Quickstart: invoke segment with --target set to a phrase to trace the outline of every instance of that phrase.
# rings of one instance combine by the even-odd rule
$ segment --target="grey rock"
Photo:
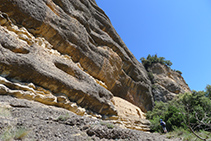
[[[151,91],[151,83],[148,78],[146,71],[142,64],[137,61],[116,32],[107,16],[96,4],[95,0],[5,0],[0,0],[0,21],[1,29],[0,50],[0,74],[11,79],[17,79],[22,82],[32,83],[35,85],[51,91],[55,95],[64,95],[81,106],[101,114],[115,115],[116,112],[110,101],[113,95],[121,97],[140,107],[145,112],[152,109],[154,103]],[[42,49],[43,43],[39,41],[33,42],[34,38],[42,37],[48,44]],[[14,24],[20,29],[26,29],[27,32],[18,31],[11,28]],[[95,82],[100,80],[105,88]],[[52,50],[60,55],[51,54]],[[60,56],[69,56],[68,60]],[[11,34],[8,30],[12,32],[13,36]],[[90,79],[90,75],[94,80]]]
[[[5,109],[5,111],[0,113],[0,139],[2,140],[6,131],[17,133],[18,129],[23,129],[26,134],[18,139],[11,135],[8,138],[15,140],[22,140],[26,141],[31,140],[47,140],[56,141],[60,140],[67,141],[77,140],[81,141],[96,140],[96,141],[101,140],[107,141],[108,140],[119,140],[148,141],[150,140],[155,141],[169,141],[164,135],[148,133],[140,131],[120,128],[118,125],[114,125],[108,121],[102,121],[102,120],[79,116],[69,111],[64,109],[46,105],[36,102],[23,99],[19,99],[6,95],[0,95],[0,109]],[[2,114],[7,112],[11,115]]]
[[[166,102],[173,99],[177,94],[188,92],[192,92],[191,91],[188,85],[185,81],[181,74],[173,70],[169,67],[166,66],[159,63],[155,63],[150,67],[148,68],[148,72],[152,73],[153,77],[152,84],[152,91],[154,98],[155,101],[161,101]]]

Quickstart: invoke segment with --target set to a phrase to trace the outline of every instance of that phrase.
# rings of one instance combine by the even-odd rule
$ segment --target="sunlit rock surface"
[[[95,0],[0,0],[0,64],[1,86],[1,92],[5,94],[10,94],[21,98],[25,98],[38,101],[46,104],[59,106],[68,109],[72,109],[71,105],[75,105],[73,111],[78,109],[77,107],[81,108],[80,114],[83,114],[84,109],[88,112],[110,116],[116,116],[117,112],[111,100],[113,96],[118,96],[132,103],[140,108],[143,112],[152,109],[154,101],[151,91],[151,83],[142,64],[137,61],[116,32],[109,19],[101,9],[96,4]]]
[[[166,102],[173,99],[177,94],[188,92],[192,92],[191,91],[188,85],[185,81],[184,79],[179,72],[176,71],[171,69],[171,68],[166,66],[159,63],[154,63],[150,68],[149,66],[148,71],[152,73],[153,77],[152,83],[153,83],[152,87],[152,91],[155,101],[161,101]]]

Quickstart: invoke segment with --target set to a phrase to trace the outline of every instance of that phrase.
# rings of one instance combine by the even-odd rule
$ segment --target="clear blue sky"
[[[147,57],[148,54],[161,56],[166,58],[166,60],[170,60],[173,64],[171,68],[174,69],[179,70],[183,73],[182,75],[192,90],[204,90],[207,84],[211,84],[211,0],[130,0],[96,0],[99,7],[104,10],[110,19],[114,27],[129,49],[138,60],[142,57]]]

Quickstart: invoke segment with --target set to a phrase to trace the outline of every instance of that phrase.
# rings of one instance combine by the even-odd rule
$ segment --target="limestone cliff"
[[[112,97],[117,96],[123,98],[139,107],[145,112],[152,109],[154,101],[151,91],[151,84],[146,71],[142,64],[137,61],[116,32],[109,19],[101,9],[96,4],[95,0],[1,0],[0,3],[0,91],[1,94],[9,94],[20,98],[24,98],[41,102],[47,104],[63,107],[82,115],[86,112],[95,113],[102,115],[117,115],[117,111],[112,102]]]
[[[165,65],[163,65],[159,63],[154,63],[147,69],[149,74],[150,73],[151,73],[152,87],[152,91],[154,98],[155,101],[161,101],[165,102],[173,99],[176,95],[180,93],[191,92],[191,91],[188,85],[185,81],[180,72],[172,70],[171,68]]]

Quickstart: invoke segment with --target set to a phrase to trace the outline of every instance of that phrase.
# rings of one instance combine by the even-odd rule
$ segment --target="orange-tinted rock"
[[[20,82],[32,83],[37,86],[50,91],[55,96],[66,96],[71,102],[75,102],[80,106],[97,113],[105,115],[117,115],[116,111],[110,100],[114,95],[125,99],[141,108],[145,112],[152,109],[154,101],[151,92],[151,83],[142,64],[137,61],[116,32],[109,19],[101,9],[96,4],[93,0],[27,0],[0,0],[0,36],[2,37],[0,40],[0,75],[6,78],[18,80]]]

